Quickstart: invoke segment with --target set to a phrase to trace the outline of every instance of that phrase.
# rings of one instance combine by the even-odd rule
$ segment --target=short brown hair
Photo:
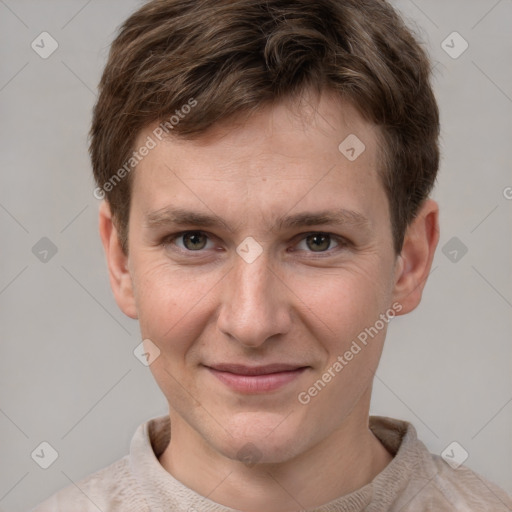
[[[157,121],[168,132],[184,138],[197,138],[215,124],[243,113],[249,113],[310,88],[320,91],[330,90],[351,102],[365,119],[379,126],[383,138],[381,179],[390,204],[392,236],[396,253],[400,254],[406,229],[433,188],[439,164],[439,112],[430,82],[431,66],[427,54],[393,8],[385,0],[151,0],[125,21],[111,47],[109,57],[99,85],[99,96],[93,112],[90,151],[95,180],[109,204],[126,254],[131,191],[134,144],[139,131]],[[170,122],[187,105],[198,105],[176,122]]]

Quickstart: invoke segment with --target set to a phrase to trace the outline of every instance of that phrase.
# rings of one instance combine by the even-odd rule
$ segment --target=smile
[[[230,388],[235,391],[243,393],[260,393],[272,391],[280,388],[291,382],[300,376],[307,368],[287,365],[270,365],[263,367],[246,367],[239,365],[219,365],[214,368],[210,367],[206,367],[214,376]]]

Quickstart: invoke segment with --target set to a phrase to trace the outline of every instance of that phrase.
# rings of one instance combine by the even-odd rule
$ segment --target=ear
[[[395,285],[393,293],[393,300],[400,303],[403,307],[399,314],[405,314],[415,309],[421,301],[422,293],[430,271],[435,252],[439,239],[439,208],[437,202],[427,198],[416,217],[406,230],[402,251],[398,257],[395,275]]]
[[[102,201],[99,210],[99,230],[107,261],[111,286],[114,296],[119,307],[127,316],[134,319],[138,319],[132,279],[128,269],[128,258],[122,250],[117,230],[114,224],[109,206],[106,201]]]

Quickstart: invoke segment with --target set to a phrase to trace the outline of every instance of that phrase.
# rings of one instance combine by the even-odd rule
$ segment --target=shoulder
[[[416,440],[416,459],[407,478],[407,482],[394,504],[393,511],[398,510],[402,512],[416,512],[420,510],[431,512],[477,512],[481,511],[504,512],[512,512],[512,497],[496,485],[466,466],[451,467],[440,455],[430,453],[421,441]]]
[[[144,512],[149,511],[147,504],[141,494],[137,482],[130,471],[129,455],[125,457],[75,483],[69,485],[56,493],[29,512],[72,512],[78,510],[82,512],[122,512],[129,512],[133,511]]]
[[[387,506],[391,505],[390,512],[416,512],[420,511],[437,512],[475,512],[479,511],[512,512],[512,498],[502,489],[466,466],[448,463],[441,456],[431,453],[423,442],[419,440],[414,426],[408,422],[387,417],[373,416],[370,420],[370,428],[394,458],[384,470],[374,481],[375,485],[374,493],[385,501]]]
[[[499,487],[469,468],[463,465],[456,468],[452,467],[438,455],[431,454],[433,465],[436,469],[436,473],[432,480],[432,485],[436,489],[439,501],[444,502],[446,506],[451,506],[448,510],[465,511],[490,510],[494,512],[512,512],[512,497]]]

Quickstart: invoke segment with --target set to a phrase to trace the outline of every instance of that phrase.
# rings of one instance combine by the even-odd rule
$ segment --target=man
[[[429,82],[430,66],[426,55],[393,9],[382,0],[153,0],[128,18],[113,44],[101,83],[91,131],[91,154],[100,206],[100,232],[107,258],[111,284],[118,305],[127,316],[139,320],[145,358],[169,405],[169,416],[149,420],[136,431],[128,456],[48,499],[37,511],[91,510],[112,511],[329,511],[512,510],[512,502],[505,492],[464,466],[455,469],[424,447],[411,424],[395,419],[369,416],[371,391],[389,321],[418,307],[439,238],[437,204],[429,198],[438,170],[438,110]]]

